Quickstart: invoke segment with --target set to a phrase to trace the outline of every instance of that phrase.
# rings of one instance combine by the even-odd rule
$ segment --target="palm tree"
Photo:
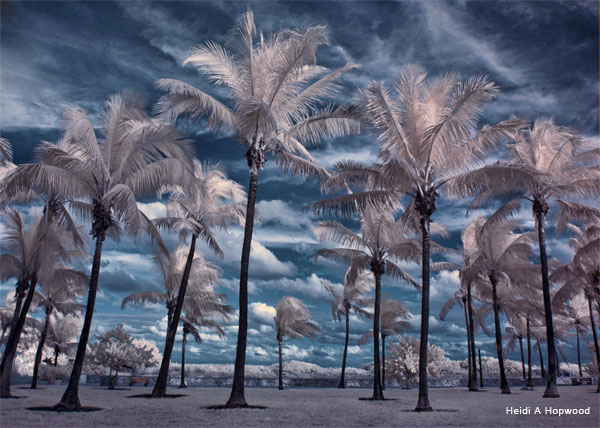
[[[345,318],[345,339],[341,374],[338,388],[345,388],[345,373],[347,353],[349,338],[349,318],[351,309],[363,316],[373,317],[371,314],[361,308],[365,306],[373,305],[373,300],[361,297],[373,287],[374,282],[370,272],[362,272],[354,278],[350,277],[351,269],[348,269],[345,276],[343,290],[343,295],[339,294],[332,285],[325,281],[321,280],[326,289],[332,294],[335,300],[332,304],[332,313],[334,321],[336,320],[341,321],[342,314]]]
[[[38,371],[42,360],[42,356],[46,340],[50,325],[50,317],[54,310],[64,314],[69,314],[83,312],[84,306],[73,302],[76,298],[85,294],[85,285],[89,283],[89,276],[82,271],[73,268],[68,266],[52,266],[49,272],[45,272],[39,276],[39,290],[34,297],[38,299],[37,306],[43,308],[45,313],[44,323],[41,332],[38,346],[35,357],[31,389],[36,389],[37,385]]]
[[[276,327],[279,357],[279,384],[278,389],[283,391],[282,364],[282,343],[285,336],[298,339],[304,337],[308,337],[311,341],[317,333],[321,331],[320,329],[312,319],[310,313],[302,301],[296,298],[288,296],[284,296],[279,302],[277,306],[276,315],[274,318]]]
[[[225,331],[220,324],[212,320],[203,318],[190,318],[186,315],[181,315],[181,321],[183,325],[182,350],[182,357],[180,383],[179,388],[187,388],[185,381],[185,352],[188,334],[192,334],[192,335],[197,343],[201,343],[202,339],[200,333],[196,327],[207,327],[215,331],[220,338],[225,338]]]
[[[407,321],[399,320],[399,318],[406,319],[411,317],[410,311],[405,306],[402,302],[396,299],[383,298],[381,302],[381,328],[380,333],[382,344],[382,358],[381,369],[382,367],[381,384],[382,390],[385,390],[385,369],[386,365],[385,352],[385,342],[388,337],[404,333],[410,329],[411,325]],[[368,330],[359,340],[357,345],[362,346],[373,338],[373,330]]]
[[[238,339],[232,393],[225,407],[247,407],[244,394],[244,373],[247,330],[248,272],[259,172],[264,166],[267,154],[271,152],[275,155],[276,163],[284,172],[300,175],[315,174],[322,177],[327,173],[315,163],[305,146],[319,142],[324,137],[344,136],[360,131],[360,123],[348,117],[345,109],[321,108],[323,101],[336,94],[341,87],[337,82],[344,73],[356,67],[352,63],[324,75],[326,69],[315,64],[317,48],[327,42],[327,31],[325,26],[309,27],[302,31],[283,30],[267,38],[260,37],[260,43],[255,44],[256,30],[253,14],[250,10],[242,15],[231,33],[230,45],[232,52],[211,41],[197,48],[183,63],[192,63],[217,86],[225,90],[231,102],[227,104],[186,83],[172,79],[162,79],[157,82],[158,87],[168,93],[158,103],[157,110],[164,117],[173,119],[184,113],[197,120],[207,117],[208,128],[234,133],[238,142],[248,148],[245,156],[250,170],[247,204],[241,262],[239,302],[240,306]]]
[[[183,187],[176,188],[167,205],[168,216],[153,220],[160,227],[164,227],[178,232],[182,239],[191,234],[191,242],[184,268],[179,283],[173,308],[172,319],[168,329],[163,357],[157,380],[154,386],[152,394],[156,397],[166,395],[169,365],[180,315],[182,311],[196,247],[196,240],[199,238],[205,242],[211,250],[221,257],[223,253],[211,231],[214,227],[224,230],[234,221],[243,222],[244,208],[238,201],[245,195],[239,185],[232,180],[227,179],[225,175],[217,165],[194,163],[194,181]]]
[[[44,142],[38,149],[39,164],[22,165],[10,175],[11,179],[3,188],[14,194],[29,188],[39,189],[71,199],[71,206],[85,218],[92,221],[91,234],[95,240],[95,245],[85,317],[73,368],[67,388],[56,409],[76,410],[81,407],[78,395],[78,388],[91,327],[100,271],[103,242],[108,234],[116,234],[122,229],[134,234],[144,230],[152,234],[155,239],[160,239],[151,226],[149,221],[136,205],[136,196],[153,196],[165,186],[179,184],[188,178],[188,162],[191,157],[191,150],[188,145],[173,128],[150,118],[144,112],[141,100],[130,94],[112,96],[107,103],[103,117],[102,138],[98,138],[84,111],[77,107],[71,107],[66,110],[63,121],[65,132],[63,139],[56,144]]]
[[[427,351],[429,319],[431,217],[435,211],[439,192],[451,182],[450,194],[470,194],[476,187],[459,179],[483,160],[486,153],[507,138],[513,139],[523,125],[523,120],[511,119],[491,126],[487,124],[477,131],[476,126],[482,109],[497,94],[497,87],[484,76],[475,76],[463,82],[456,73],[450,73],[438,78],[426,80],[426,71],[417,65],[407,65],[401,71],[401,81],[394,87],[398,99],[393,98],[390,90],[381,83],[372,83],[357,94],[356,104],[365,121],[372,125],[378,136],[381,164],[369,167],[354,161],[338,162],[337,172],[323,182],[322,189],[327,192],[335,192],[351,185],[370,184],[366,190],[334,198],[314,204],[315,211],[334,211],[350,213],[369,203],[388,206],[408,194],[413,200],[403,214],[420,232],[422,243],[422,280],[421,327],[419,361],[419,393],[416,411],[432,411],[428,396],[427,375]]]
[[[11,323],[11,328],[7,343],[0,367],[1,373],[0,398],[10,398],[10,377],[17,346],[31,306],[39,279],[47,272],[51,272],[57,264],[67,263],[74,257],[83,257],[82,252],[74,248],[70,234],[57,224],[46,222],[45,216],[38,214],[27,229],[21,214],[12,209],[6,209],[6,231],[3,238],[3,242],[8,248],[10,252],[0,255],[1,270],[3,279],[17,278],[16,304]]]
[[[508,161],[476,171],[465,178],[471,183],[475,183],[481,192],[471,205],[476,206],[494,197],[501,198],[518,194],[517,201],[520,197],[531,202],[533,216],[535,220],[538,238],[547,339],[548,357],[548,373],[544,397],[559,397],[556,382],[556,356],[549,275],[545,238],[545,225],[550,203],[555,199],[559,205],[558,230],[564,225],[564,221],[575,213],[580,217],[585,217],[586,206],[577,202],[568,201],[568,197],[577,199],[600,196],[600,171],[597,167],[600,160],[600,154],[596,148],[591,149],[580,137],[570,130],[555,125],[551,119],[537,119],[531,129],[509,146]]]
[[[374,367],[373,400],[384,400],[381,387],[379,345],[380,321],[381,279],[383,274],[407,281],[417,288],[419,284],[407,273],[394,262],[404,260],[417,261],[420,248],[418,240],[407,236],[405,227],[401,222],[396,222],[392,212],[379,210],[372,207],[365,207],[361,212],[361,231],[360,235],[347,228],[340,223],[333,221],[320,222],[315,229],[316,236],[321,240],[327,240],[342,244],[340,248],[325,248],[318,251],[315,256],[315,261],[320,257],[350,264],[349,278],[353,279],[362,271],[371,271],[375,278],[375,294],[373,324],[374,352]]]
[[[170,334],[174,330],[176,332],[181,317],[177,313],[177,307],[190,315],[199,313],[212,314],[224,314],[231,313],[232,309],[223,303],[224,297],[215,293],[213,287],[217,282],[221,272],[218,267],[207,261],[198,253],[193,254],[193,258],[188,267],[189,252],[184,246],[180,246],[171,253],[158,249],[152,260],[161,279],[161,284],[165,291],[152,290],[136,292],[129,295],[124,298],[121,305],[122,310],[128,305],[145,306],[149,304],[164,303],[167,309],[167,333],[164,353],[158,378],[156,384],[162,385],[152,395],[162,397],[166,396],[166,389],[168,378],[168,371],[176,334]],[[184,282],[185,277],[185,293],[181,293],[181,286]]]
[[[51,316],[49,322],[48,336],[46,341],[48,347],[54,349],[54,360],[49,363],[57,367],[59,355],[64,354],[71,355],[77,347],[77,334],[80,332],[83,321],[82,316],[70,314],[65,315],[59,312],[54,312]]]
[[[593,338],[597,364],[600,373],[600,348],[594,320],[594,302],[598,314],[600,314],[600,264],[598,260],[600,256],[599,248],[600,244],[600,211],[590,207],[585,207],[586,215],[593,214],[593,216],[587,219],[587,225],[584,230],[572,224],[566,225],[575,236],[570,240],[570,245],[575,251],[570,263],[554,270],[550,278],[553,281],[566,281],[554,295],[553,305],[560,307],[565,307],[569,301],[582,292],[588,302],[589,320]],[[600,392],[600,384],[596,392]],[[570,217],[576,218],[575,214]]]
[[[465,242],[465,246],[472,248],[477,246],[477,253],[473,252],[473,270],[478,270],[480,274],[486,276],[492,289],[492,306],[494,317],[496,344],[501,380],[500,388],[503,394],[510,394],[510,389],[504,371],[502,337],[499,316],[501,308],[504,304],[503,300],[511,300],[499,298],[498,285],[504,285],[502,295],[506,296],[516,292],[514,288],[510,291],[512,284],[528,284],[529,279],[537,267],[526,260],[533,255],[531,248],[533,244],[532,232],[519,234],[511,232],[519,225],[514,221],[505,219],[511,214],[509,207],[503,206],[486,221],[476,218],[473,222],[477,225],[474,242],[470,241]],[[489,312],[489,304],[482,306],[478,312],[481,319]]]

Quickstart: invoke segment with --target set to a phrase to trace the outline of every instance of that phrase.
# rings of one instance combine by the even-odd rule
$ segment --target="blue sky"
[[[531,120],[546,115],[598,142],[598,7],[596,1],[411,2],[108,2],[88,2],[1,2],[0,44],[0,133],[14,144],[16,163],[30,162],[33,148],[42,140],[54,140],[60,136],[58,125],[62,109],[71,103],[83,107],[94,120],[108,96],[128,88],[142,93],[150,106],[160,97],[152,82],[160,78],[178,78],[214,94],[208,82],[191,66],[181,66],[186,54],[198,44],[211,40],[223,43],[237,16],[251,6],[259,32],[324,24],[330,28],[330,45],[318,50],[318,64],[335,68],[351,60],[363,66],[345,76],[345,97],[371,80],[394,82],[403,63],[419,63],[433,75],[453,70],[465,76],[484,72],[502,88],[498,98],[486,108],[482,123],[493,123],[515,115]],[[315,180],[306,181],[284,176],[270,160],[261,174],[258,201],[262,221],[255,229],[250,275],[250,314],[248,364],[276,363],[276,341],[272,323],[273,309],[282,295],[294,295],[307,303],[324,332],[313,341],[288,340],[284,356],[328,366],[340,365],[345,325],[331,319],[329,294],[321,285],[320,278],[341,285],[345,266],[312,260],[320,245],[311,230],[319,219],[302,208],[321,197]],[[120,301],[130,292],[159,287],[158,277],[150,268],[151,245],[147,241],[126,239],[105,244],[94,330],[100,332],[122,322],[134,336],[153,339],[162,350],[167,316],[163,307],[120,311]],[[211,135],[199,126],[180,123],[183,130],[193,139],[200,160],[220,160],[230,177],[247,187],[248,173],[243,150],[231,137]],[[363,136],[325,142],[312,153],[326,167],[343,158],[376,161],[374,138]],[[218,235],[226,256],[221,260],[208,256],[224,270],[220,291],[229,295],[229,303],[236,307],[242,230],[236,227]],[[465,329],[461,310],[454,310],[445,322],[431,320],[430,341],[444,347],[452,358],[465,358]],[[231,322],[226,341],[205,333],[203,345],[193,345],[187,359],[194,363],[234,363],[237,323]],[[451,238],[443,243],[456,247],[465,219],[465,203],[440,201],[434,220],[450,228]],[[432,282],[431,313],[436,316],[442,304],[456,292],[458,274],[448,272],[434,275]],[[419,294],[405,284],[384,278],[383,292],[404,301],[415,316],[413,334],[418,334]],[[358,348],[355,341],[369,328],[369,322],[352,315],[349,365],[358,366],[370,361],[373,347]],[[567,262],[570,255],[566,238],[550,233],[548,247],[551,255]],[[157,216],[165,210],[161,201],[143,201],[142,209]],[[492,339],[478,335],[483,352],[494,355]],[[525,231],[534,225],[526,208],[520,215]],[[0,300],[13,290],[12,282],[0,285]],[[573,363],[575,350],[571,343],[564,348]],[[420,277],[420,267],[406,266],[416,279]],[[181,357],[176,345],[174,362]],[[491,208],[474,213],[484,216]],[[177,245],[176,238],[168,239],[172,246]]]

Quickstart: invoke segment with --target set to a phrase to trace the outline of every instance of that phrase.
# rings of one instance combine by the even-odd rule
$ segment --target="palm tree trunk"
[[[9,336],[7,341],[2,359],[2,364],[4,364],[4,360],[6,356],[6,351],[14,339],[16,330],[16,326],[19,318],[23,302],[27,288],[27,283],[25,283],[25,290],[23,287],[23,282],[20,280],[17,284],[15,293],[16,297],[15,307],[11,321],[10,326]]]
[[[186,291],[194,256],[197,237],[197,234],[192,234],[191,243],[178,292],[176,304],[171,323],[168,330],[165,343],[165,347],[158,376],[152,392],[152,397],[162,397],[166,396],[166,391],[168,380],[168,371],[176,334],[185,297]]]
[[[56,368],[57,364],[57,361],[59,353],[58,345],[55,345],[54,354],[54,362],[53,364]]]
[[[343,356],[341,375],[339,384],[337,388],[345,388],[345,373],[347,354],[349,339],[349,308],[346,308],[345,321],[346,328],[345,333],[345,342]]]
[[[382,390],[385,390],[385,377],[386,379],[385,372],[385,336],[382,336],[382,381],[381,379],[382,385]]]
[[[579,372],[579,376],[581,377],[583,376],[582,371],[581,361],[580,354],[580,348],[579,329],[577,325],[576,326],[576,335],[577,355],[577,359]]]
[[[467,344],[468,376],[468,380],[467,384],[469,387],[472,383],[472,364],[470,351],[471,345],[471,339],[470,332],[468,315],[468,311],[466,301],[467,300],[465,296],[463,296],[463,306],[465,318],[465,322],[467,337]]]
[[[541,348],[541,344],[538,339],[537,343],[539,354],[540,363],[541,369],[541,378],[544,378],[545,376],[544,364],[543,360],[543,356]]]
[[[187,386],[185,383],[185,358],[186,342],[186,338],[187,334],[184,327],[184,329],[182,341],[182,353],[181,368],[180,383],[179,388],[187,388]]]
[[[477,382],[477,366],[475,349],[474,330],[474,325],[472,305],[471,286],[470,281],[467,285],[467,303],[469,319],[469,327],[471,342],[471,349],[470,347],[472,366],[472,375],[471,382],[469,385],[469,391],[478,391]]]
[[[48,330],[49,326],[49,322],[51,311],[52,311],[50,306],[46,306],[46,311],[44,324],[36,352],[32,381],[31,385],[31,389],[37,389],[37,382],[39,367],[41,363],[43,351]]]
[[[384,400],[381,384],[381,374],[379,350],[380,322],[380,312],[381,290],[381,275],[383,270],[380,265],[381,262],[373,261],[372,264],[372,269],[375,276],[375,298],[374,309],[373,328],[374,350],[374,372],[373,393],[372,400]]]
[[[10,398],[11,396],[10,388],[11,384],[11,374],[15,355],[24,324],[34,296],[37,279],[35,278],[30,281],[29,290],[21,308],[16,325],[9,338],[10,343],[8,343],[5,352],[4,357],[0,366],[0,398]],[[10,340],[12,335],[12,342]]]
[[[524,353],[523,350],[522,337],[518,337],[519,341],[521,358],[522,366],[522,374],[524,382],[526,380],[525,367]]]
[[[531,352],[531,347],[530,324],[530,320],[528,316],[526,321],[527,325],[527,344],[528,366],[528,373],[527,380],[526,389],[533,389],[532,378],[532,366],[531,361],[532,363]]]
[[[479,386],[482,388],[484,387],[483,380],[482,368],[481,357],[481,352],[479,348],[478,350],[479,368],[480,382]]]
[[[593,304],[592,300],[590,296],[588,296],[588,303],[590,316],[592,333],[593,337],[595,353],[596,357],[596,362],[598,366],[599,379],[598,386],[596,392],[600,394],[600,349],[598,341],[593,314]]]
[[[503,394],[510,394],[511,392],[506,378],[504,364],[503,360],[502,345],[502,335],[500,326],[499,311],[499,306],[497,294],[497,280],[493,274],[489,276],[491,284],[492,282],[493,300],[494,317],[495,329],[495,333],[496,347],[499,365],[501,383],[500,387]]]
[[[420,338],[419,361],[419,385],[418,402],[415,411],[433,411],[430,403],[428,393],[427,359],[428,343],[429,309],[430,279],[430,237],[429,230],[430,220],[429,216],[422,216],[420,221],[422,237],[422,295]]]
[[[235,363],[233,383],[231,393],[225,407],[246,407],[244,384],[245,378],[245,366],[248,320],[248,275],[251,245],[252,239],[254,220],[256,198],[258,183],[258,169],[251,166],[244,234],[241,261],[239,300],[239,323]]]
[[[552,313],[550,289],[548,274],[548,266],[545,241],[545,232],[544,228],[545,222],[545,216],[548,208],[544,202],[535,199],[533,205],[533,209],[536,219],[538,234],[540,256],[542,280],[543,297],[547,339],[548,363],[548,372],[546,378],[547,383],[543,397],[552,397],[557,398],[560,396],[557,389],[556,378],[557,368],[555,364],[556,358]]]
[[[279,391],[284,389],[283,385],[282,372],[282,340],[279,339],[278,342],[279,365],[278,371],[278,375],[279,381],[278,387]]]
[[[101,264],[101,259],[103,242],[105,238],[105,229],[97,234],[89,287],[88,294],[85,317],[80,337],[72,370],[68,385],[59,403],[54,407],[59,410],[76,410],[80,408],[81,404],[78,395],[78,389],[81,375],[83,368],[87,346],[89,338],[94,310]]]

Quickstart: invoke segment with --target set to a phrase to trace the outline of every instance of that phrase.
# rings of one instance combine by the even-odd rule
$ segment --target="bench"
[[[571,381],[572,385],[591,385],[592,383],[592,378],[590,377],[571,377]]]
[[[130,386],[133,386],[138,383],[142,384],[145,386],[149,385],[148,384],[148,380],[150,380],[146,377],[131,377],[130,382]]]

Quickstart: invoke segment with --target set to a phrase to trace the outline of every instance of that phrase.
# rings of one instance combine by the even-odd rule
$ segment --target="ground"
[[[157,399],[133,398],[132,395],[151,392],[150,387],[139,386],[112,391],[97,386],[83,385],[79,388],[82,405],[102,407],[101,411],[82,413],[60,413],[26,410],[30,407],[55,405],[65,389],[65,385],[43,385],[39,391],[13,387],[13,394],[26,398],[0,400],[0,426],[5,427],[174,427],[220,426],[233,427],[258,426],[262,427],[279,426],[299,427],[304,426],[329,426],[333,427],[372,426],[376,427],[439,426],[505,427],[512,426],[569,427],[599,427],[600,395],[595,393],[596,386],[570,386],[558,387],[561,397],[557,399],[542,398],[543,388],[530,391],[513,390],[513,395],[501,395],[498,389],[492,388],[479,392],[469,392],[462,388],[442,388],[430,389],[431,404],[436,411],[428,413],[413,412],[417,399],[417,390],[387,389],[384,395],[391,400],[383,402],[359,401],[358,398],[370,396],[368,389],[293,388],[282,391],[264,388],[246,388],[246,397],[249,404],[268,407],[264,409],[210,410],[205,407],[224,404],[230,392],[229,388],[169,388],[170,394],[186,394],[185,397]],[[544,415],[545,408],[550,406],[559,409],[572,408],[583,409],[590,407],[590,415]],[[506,406],[519,407],[530,406],[532,413],[538,405],[543,415],[506,415]]]

